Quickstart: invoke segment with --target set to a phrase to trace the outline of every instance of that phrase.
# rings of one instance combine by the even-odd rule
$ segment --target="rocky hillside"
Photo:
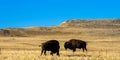
[[[36,27],[20,28],[12,28],[0,29],[0,36],[10,36],[25,37],[32,36],[47,35],[65,35],[69,34],[70,36],[70,34],[74,35],[78,34],[77,35],[94,36],[120,36],[120,19],[99,19],[101,20],[97,19],[98,20],[93,19],[95,20],[68,20],[64,22],[57,26],[45,27]]]

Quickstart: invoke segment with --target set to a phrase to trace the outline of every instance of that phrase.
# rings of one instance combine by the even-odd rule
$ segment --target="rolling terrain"
[[[10,28],[0,29],[0,36],[11,36],[20,37],[24,37],[43,35],[49,35],[53,34],[54,35],[69,34],[69,35],[72,34],[85,35],[85,36],[87,35],[92,36],[90,35],[94,36],[98,35],[96,36],[103,36],[101,35],[106,36],[120,36],[120,31],[119,33],[120,29],[120,19],[102,19],[98,20],[100,19],[96,20],[95,19],[93,20],[79,20],[75,19],[77,20],[67,20],[62,23],[61,24],[57,26],[43,27],[35,27],[19,28]]]
[[[101,19],[85,20],[81,20],[77,19],[75,20],[67,20],[57,26],[41,27],[35,27],[17,28],[10,28],[0,29],[0,60],[120,60],[120,36],[120,19]],[[41,43],[47,41],[51,39],[55,39],[59,41],[60,43],[60,57],[56,56],[57,55],[51,56],[49,51],[48,53],[47,51],[47,56],[42,56],[40,55],[41,51],[41,48],[37,45],[41,45]],[[81,52],[83,51],[79,49],[74,53],[70,50],[68,50],[66,51],[63,46],[65,41],[67,41],[70,39],[74,39],[72,38],[79,39],[83,40],[87,42],[87,46],[88,50],[87,52]]]

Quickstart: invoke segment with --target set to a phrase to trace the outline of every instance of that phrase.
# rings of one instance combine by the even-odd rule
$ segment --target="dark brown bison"
[[[74,51],[73,52],[77,51],[76,50],[76,48],[77,48],[81,49],[82,47],[84,53],[84,50],[88,51],[87,50],[86,45],[87,45],[85,41],[76,39],[72,39],[64,43],[64,47],[67,51],[68,48]]]
[[[44,51],[44,55],[46,55],[46,51],[51,51],[50,55],[51,53],[52,57],[54,53],[57,53],[58,57],[60,54],[59,53],[60,45],[59,47],[59,42],[56,40],[48,40],[50,41],[45,41],[47,42],[42,43],[41,48],[42,48],[41,55],[42,55]]]

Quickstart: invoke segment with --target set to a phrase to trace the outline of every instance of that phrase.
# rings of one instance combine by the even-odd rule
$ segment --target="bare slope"
[[[20,28],[12,28],[0,29],[0,36],[17,36],[22,37],[31,36],[46,35],[61,35],[65,34],[64,35],[68,34],[71,35],[69,34],[74,35],[78,35],[93,36],[120,36],[120,19],[102,19],[98,20],[97,18],[97,20],[93,19],[95,20],[68,20],[64,22],[57,26],[51,27],[53,26],[49,27],[36,27]]]
[[[68,20],[64,22],[61,24],[60,25],[60,26],[65,27],[73,27],[86,28],[120,28],[120,19],[100,19],[94,20],[96,19],[92,20]]]

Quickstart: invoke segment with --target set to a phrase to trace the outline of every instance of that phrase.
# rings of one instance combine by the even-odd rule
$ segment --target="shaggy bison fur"
[[[64,47],[67,51],[68,48],[74,51],[73,52],[77,51],[76,50],[76,48],[77,48],[81,49],[82,47],[84,53],[84,50],[88,51],[87,50],[86,45],[87,45],[85,41],[76,39],[72,39],[64,43]]]
[[[47,41],[43,43],[42,42],[41,49],[42,47],[41,55],[42,55],[44,51],[44,55],[46,55],[46,51],[51,51],[50,55],[51,53],[52,57],[55,52],[59,57],[60,54],[59,53],[60,45],[59,47],[59,42],[56,40],[51,40]]]

